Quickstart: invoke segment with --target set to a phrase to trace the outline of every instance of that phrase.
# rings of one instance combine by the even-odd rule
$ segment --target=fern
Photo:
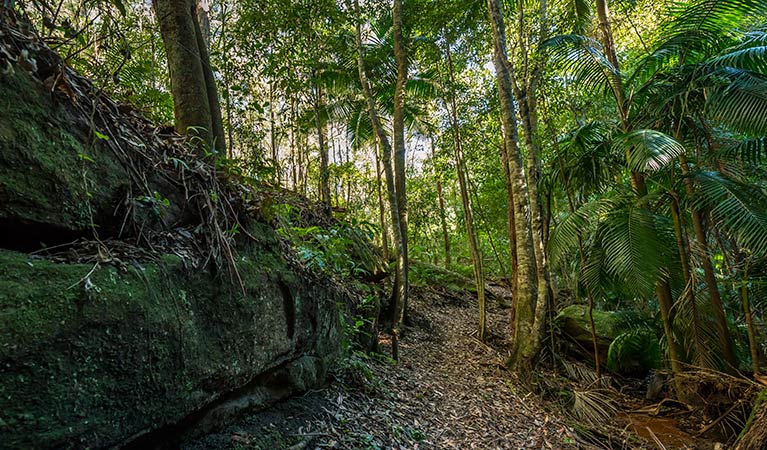
[[[657,369],[662,367],[662,356],[659,342],[657,337],[652,329],[642,328],[636,328],[623,333],[616,337],[611,344],[608,351],[607,364],[608,371],[615,372],[634,374],[651,369]]]

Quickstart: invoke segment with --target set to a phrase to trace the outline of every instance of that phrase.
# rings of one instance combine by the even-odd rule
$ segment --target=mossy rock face
[[[135,442],[136,438],[174,424],[207,407],[211,410],[194,418],[209,427],[244,408],[266,405],[274,400],[323,382],[327,367],[336,356],[342,339],[337,304],[349,301],[327,282],[310,276],[284,262],[274,244],[265,243],[239,252],[238,270],[244,284],[244,291],[230,281],[228,275],[187,269],[180,259],[168,256],[159,263],[118,267],[57,264],[0,249],[0,437],[1,447],[13,449],[99,448]]]
[[[67,105],[56,99],[38,82],[22,71],[18,70],[10,74],[0,74],[0,170],[0,233],[7,235],[1,239],[9,242],[23,240],[30,236],[44,234],[34,232],[36,228],[52,229],[63,242],[90,229],[91,223],[107,224],[118,221],[109,217],[127,190],[127,172],[113,154],[104,148],[100,141],[89,136],[90,124],[75,122],[74,115],[67,112]],[[39,242],[28,242],[29,247],[39,246]]]
[[[565,339],[565,351],[572,356],[580,358],[586,358],[593,362],[593,346],[591,330],[588,314],[588,307],[584,305],[571,305],[561,310],[555,319],[555,323],[560,333]],[[605,365],[607,360],[608,350],[612,342],[620,333],[618,316],[611,312],[594,310],[593,315],[601,365]]]

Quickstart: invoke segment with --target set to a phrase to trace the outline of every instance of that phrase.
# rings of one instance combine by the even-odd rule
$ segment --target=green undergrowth
[[[460,274],[426,262],[415,261],[411,261],[410,266],[410,283],[415,286],[438,286],[456,292],[462,292],[467,291],[472,292],[476,292],[476,286],[472,279]]]

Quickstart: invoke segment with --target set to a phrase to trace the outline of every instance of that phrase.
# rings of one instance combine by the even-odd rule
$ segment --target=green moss
[[[87,136],[77,133],[88,133],[85,126],[74,126],[60,100],[56,100],[37,82],[24,73],[0,74],[0,86],[4,87],[0,101],[0,115],[3,119],[0,125],[0,217],[20,218],[26,222],[47,223],[71,230],[88,228],[91,222],[88,202],[95,206],[97,212],[111,204],[115,186],[124,185],[127,177],[124,169],[110,152],[98,146],[92,150]]]
[[[555,319],[555,321],[566,328],[566,332],[572,337],[578,340],[591,341],[591,326],[589,322],[588,309],[586,305],[571,305],[561,310]],[[620,332],[619,327],[620,321],[618,317],[615,313],[606,311],[594,310],[593,315],[594,323],[597,336],[601,339],[611,341],[618,336]]]
[[[318,368],[298,364],[285,381],[296,388],[305,388],[323,377],[318,373],[341,347],[335,292],[292,272],[273,250],[242,250],[238,270],[245,286],[245,293],[224,273],[216,275],[207,270],[188,270],[178,257],[164,256],[160,263],[119,269],[111,266],[71,265],[33,259],[23,254],[0,250],[0,368],[0,440],[9,448],[44,448],[64,446],[81,441],[96,447],[111,446],[135,433],[175,421],[227,391],[238,388],[273,365],[305,355],[319,355]]]
[[[476,292],[476,287],[473,280],[460,274],[429,263],[415,261],[410,263],[409,270],[410,282],[414,285],[419,286],[434,285],[441,286],[454,291],[465,291]]]

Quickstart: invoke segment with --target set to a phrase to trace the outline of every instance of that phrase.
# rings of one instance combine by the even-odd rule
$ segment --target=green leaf
[[[96,130],[94,130],[94,135],[99,139],[108,141],[110,139],[108,135],[103,134]]]

